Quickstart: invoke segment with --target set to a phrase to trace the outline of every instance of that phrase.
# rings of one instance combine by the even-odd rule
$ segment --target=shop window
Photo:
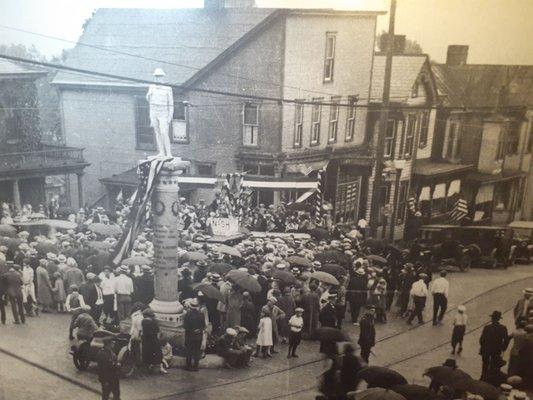
[[[196,166],[198,175],[205,176],[215,176],[215,164],[213,163],[196,163]]]

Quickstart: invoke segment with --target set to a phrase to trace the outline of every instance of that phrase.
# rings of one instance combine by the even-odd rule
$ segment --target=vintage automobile
[[[456,238],[456,231],[461,226],[451,225],[440,225],[425,225],[419,228],[419,238],[418,243],[421,249],[420,261],[430,263],[433,269],[438,269],[446,265],[456,266],[462,271],[468,270],[471,265],[471,259],[467,257],[468,249],[465,249]]]
[[[458,242],[467,249],[465,263],[470,263],[470,266],[491,268],[492,269],[500,267],[506,268],[513,264],[512,251],[512,230],[506,227],[496,226],[461,226],[455,232],[455,238]]]
[[[71,346],[71,353],[75,367],[81,371],[87,370],[91,362],[96,362],[96,357],[103,344],[98,335],[106,331],[96,331],[94,337],[91,342],[88,341],[75,339]],[[113,338],[114,351],[120,364],[120,371],[122,376],[125,377],[131,376],[135,369],[135,358],[129,347],[130,334],[120,333]]]
[[[512,257],[515,262],[529,264],[533,256],[533,221],[513,221],[507,226],[513,231],[513,252]]]
[[[506,268],[513,263],[512,250],[512,231],[507,227],[477,226],[437,225],[424,225],[419,230],[419,238],[422,249],[431,253],[432,264],[437,266],[448,265],[457,266],[461,271],[465,271],[472,267],[484,267],[493,268],[502,267]]]

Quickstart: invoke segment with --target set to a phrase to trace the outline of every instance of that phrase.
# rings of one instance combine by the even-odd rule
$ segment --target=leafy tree
[[[416,54],[422,54],[424,53],[422,48],[420,44],[415,40],[410,39],[406,38],[404,53],[405,54],[411,55]],[[379,51],[383,51],[385,50],[381,48],[381,37],[382,35],[388,33],[382,29],[381,33],[378,34],[376,39],[376,43],[379,49]]]

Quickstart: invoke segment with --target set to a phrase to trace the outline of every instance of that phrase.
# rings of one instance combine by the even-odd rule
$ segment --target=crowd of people
[[[0,308],[2,324],[6,323],[6,299],[11,305],[14,322],[24,324],[27,316],[36,316],[40,312],[67,312],[73,314],[68,337],[89,340],[98,329],[116,330],[122,320],[131,319],[131,346],[139,359],[150,371],[165,373],[175,354],[185,355],[187,370],[197,371],[203,355],[210,353],[219,354],[228,368],[248,368],[253,357],[271,358],[287,343],[286,358],[297,358],[301,339],[316,339],[319,328],[343,329],[346,315],[351,323],[359,327],[360,362],[367,365],[376,339],[376,324],[385,324],[392,313],[404,319],[407,324],[424,323],[424,311],[429,295],[433,298],[433,325],[440,326],[447,308],[449,284],[444,270],[433,280],[434,271],[418,259],[416,247],[404,252],[393,246],[376,247],[364,238],[364,222],[354,226],[329,223],[326,216],[319,225],[309,212],[259,206],[249,212],[242,222],[253,231],[289,232],[285,236],[246,237],[228,251],[227,247],[209,243],[209,218],[228,215],[217,204],[217,197],[212,205],[182,206],[180,238],[176,256],[179,275],[178,287],[179,299],[184,306],[185,345],[181,351],[167,338],[162,340],[155,313],[149,306],[154,297],[154,276],[151,264],[154,257],[153,232],[147,227],[137,236],[128,261],[114,267],[108,261],[119,236],[89,229],[95,223],[123,228],[129,209],[123,204],[110,214],[102,208],[80,210],[68,218],[79,227],[45,236],[22,231],[15,232],[0,241]],[[494,343],[494,333],[483,333],[480,353],[483,360],[483,379],[498,384],[496,376],[503,365],[498,357],[513,339],[509,375],[526,375],[523,365],[524,343],[531,342],[530,291],[528,295],[518,308],[517,329],[511,336],[498,327],[491,328],[501,333],[501,345]],[[460,353],[468,319],[465,306],[460,305],[454,317],[452,339],[452,353]],[[9,223],[11,210],[3,206],[2,223]],[[59,209],[47,207],[43,211],[48,216],[57,217]],[[298,234],[320,228],[320,235]],[[501,315],[495,312],[492,317],[495,327]],[[349,347],[345,353],[353,355],[355,348]],[[32,214],[26,206],[25,217],[30,218]]]

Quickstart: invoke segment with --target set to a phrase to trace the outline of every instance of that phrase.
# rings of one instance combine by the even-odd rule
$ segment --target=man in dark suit
[[[134,279],[134,285],[135,291],[134,290],[135,300],[147,305],[151,303],[154,297],[154,278],[151,267],[146,265],[141,266],[142,274]]]
[[[319,321],[322,327],[327,327],[336,328],[336,314],[335,307],[334,303],[336,299],[336,294],[329,293],[327,302],[320,311],[319,316]]]
[[[369,361],[369,357],[371,353],[371,349],[375,344],[375,337],[376,337],[374,317],[375,315],[375,307],[369,304],[365,313],[361,319],[360,324],[360,332],[359,336],[358,343],[361,349],[360,356],[368,365]]]
[[[346,299],[350,305],[351,320],[354,325],[358,324],[358,321],[361,308],[365,306],[367,302],[367,285],[368,281],[364,269],[360,267],[350,272],[350,275],[347,288]]]
[[[184,368],[190,371],[198,371],[199,365],[199,360],[201,356],[201,347],[204,329],[206,328],[204,315],[198,310],[199,304],[197,299],[192,299],[188,305],[188,310],[183,321],[183,327],[185,331],[186,367]]]
[[[5,325],[6,319],[5,306],[6,296],[7,298],[6,289],[6,283],[4,277],[5,274],[10,268],[8,264],[14,265],[12,261],[8,261],[6,262],[0,262],[0,315],[1,323]]]
[[[103,338],[104,346],[98,353],[96,358],[98,369],[98,377],[101,384],[102,392],[102,400],[108,400],[110,395],[113,394],[113,400],[120,400],[120,370],[116,355],[113,350],[112,334],[107,337]]]
[[[22,286],[23,284],[21,272],[21,266],[17,264],[12,264],[11,268],[4,274],[3,279],[4,279],[7,296],[11,304],[13,317],[16,324],[25,323],[25,317],[23,305],[23,301]]]
[[[507,328],[499,322],[502,317],[501,311],[494,311],[491,315],[491,323],[485,326],[483,330],[479,341],[480,345],[480,354],[482,358],[482,372],[480,380],[486,381],[493,372],[501,367],[502,353],[506,350],[511,338],[508,334]]]
[[[99,325],[103,304],[103,294],[101,289],[99,286],[100,278],[90,271],[86,276],[86,282],[81,285],[79,291],[83,297],[85,304],[91,307],[90,315],[92,316],[95,322]]]

